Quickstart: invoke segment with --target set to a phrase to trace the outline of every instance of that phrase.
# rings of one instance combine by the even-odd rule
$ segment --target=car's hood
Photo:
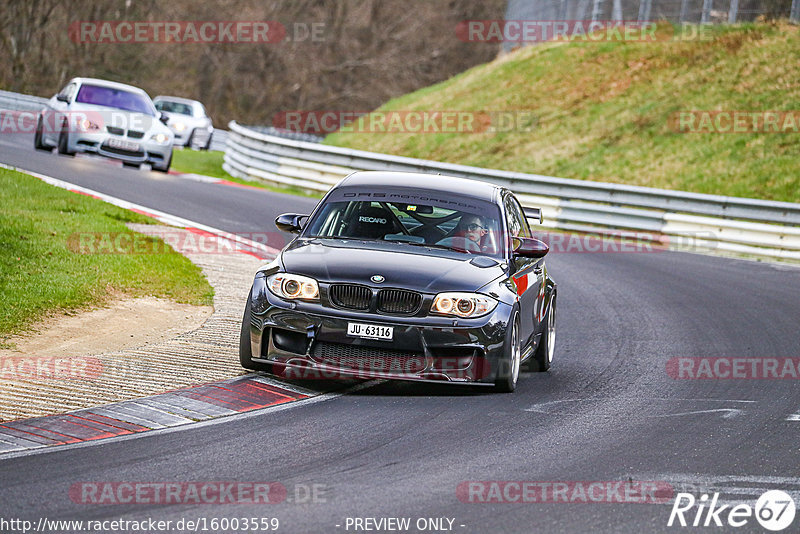
[[[345,243],[329,240],[297,240],[283,251],[281,259],[286,272],[310,276],[320,281],[331,282],[345,282],[379,286],[370,279],[374,275],[384,276],[385,280],[380,286],[406,288],[426,292],[453,291],[474,291],[505,274],[499,262],[486,257],[466,254],[440,255],[425,249],[392,244],[361,242],[360,246],[354,242]]]

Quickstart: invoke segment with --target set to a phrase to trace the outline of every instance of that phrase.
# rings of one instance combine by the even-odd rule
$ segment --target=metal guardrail
[[[211,143],[209,149],[213,151],[224,151],[227,145],[228,133],[226,130],[216,129],[215,127],[212,137]]]
[[[598,182],[593,182],[473,167],[335,147],[283,138],[265,134],[231,121],[223,167],[229,174],[240,178],[324,192],[346,175],[357,170],[374,170],[437,173],[489,182],[505,186],[515,192],[524,206],[541,207],[545,227],[568,231],[611,234],[634,239],[665,242],[678,249],[713,249],[773,258],[800,259],[800,204],[693,193]]]
[[[316,143],[322,142],[325,138],[316,135],[292,131],[287,129],[283,129],[270,126],[250,126],[249,128],[260,133],[301,141],[306,141]]]
[[[5,91],[0,90],[0,110],[27,111],[39,111],[44,107],[48,100],[47,98],[38,97]]]

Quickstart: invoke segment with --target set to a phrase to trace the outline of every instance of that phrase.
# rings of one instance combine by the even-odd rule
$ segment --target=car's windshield
[[[305,237],[344,238],[374,240],[412,245],[429,246],[498,257],[502,255],[503,240],[499,221],[499,210],[493,203],[471,200],[463,202],[405,199],[401,201],[390,199],[387,193],[384,198],[369,200],[350,200],[330,197],[309,223],[305,232]]]
[[[156,108],[161,111],[191,116],[193,115],[193,111],[191,106],[187,104],[183,103],[182,103],[163,100],[156,102]]]
[[[108,107],[134,112],[142,113],[153,116],[154,112],[147,98],[140,94],[120,89],[110,87],[87,84],[83,84],[80,88],[76,98],[76,102]]]

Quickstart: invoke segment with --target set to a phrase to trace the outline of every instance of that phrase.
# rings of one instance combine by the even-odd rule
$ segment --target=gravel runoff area
[[[148,235],[178,237],[187,247],[176,249],[200,267],[215,291],[213,313],[200,328],[172,337],[130,348],[77,357],[71,362],[62,359],[27,357],[23,354],[6,360],[0,368],[0,421],[54,414],[147,396],[175,389],[233,377],[244,374],[238,360],[238,343],[243,310],[254,272],[266,261],[249,254],[235,251],[216,252],[224,247],[209,247],[215,251],[203,253],[199,247],[191,246],[199,237],[196,232],[163,226],[130,224],[131,229]],[[125,315],[116,317],[120,330],[125,328]],[[206,242],[217,238],[205,235]]]

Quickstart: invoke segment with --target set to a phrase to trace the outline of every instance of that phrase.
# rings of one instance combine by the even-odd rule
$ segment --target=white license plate
[[[352,323],[348,323],[347,335],[351,337],[357,337],[370,339],[389,340],[393,340],[393,327],[389,327],[385,326],[359,323]]]
[[[108,143],[109,147],[135,152],[139,151],[140,147],[139,143],[129,141],[120,139],[113,138],[109,138]]]

